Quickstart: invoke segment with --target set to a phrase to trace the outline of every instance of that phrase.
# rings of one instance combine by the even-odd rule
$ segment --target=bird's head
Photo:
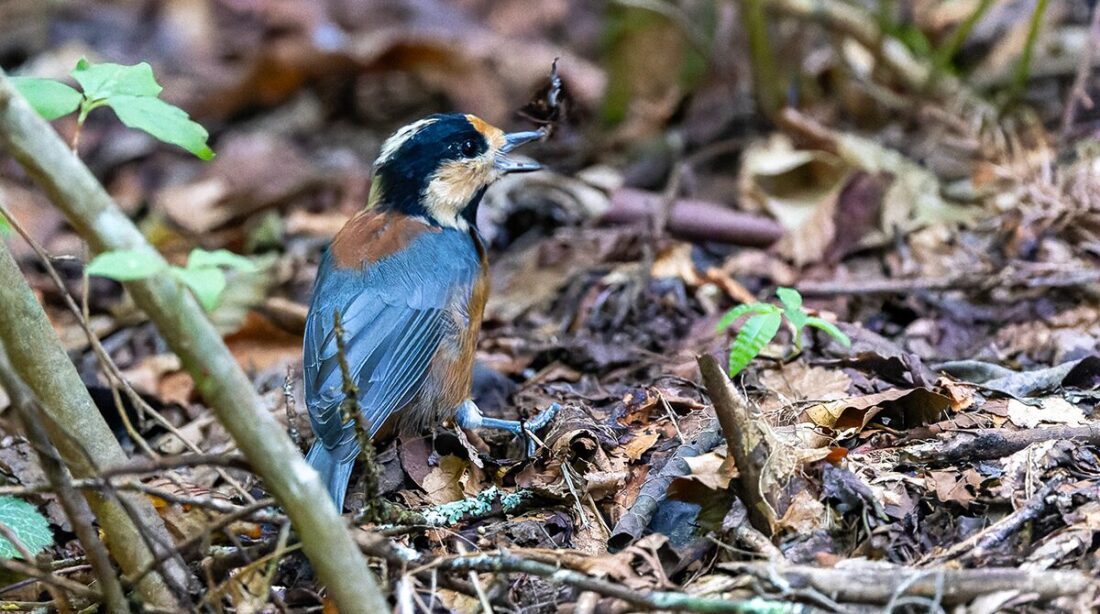
[[[413,216],[420,216],[433,225],[465,230],[474,224],[478,205],[487,187],[505,173],[534,171],[541,168],[538,163],[522,162],[509,158],[506,154],[521,144],[538,139],[543,133],[537,132],[506,133],[475,116],[454,113],[433,115],[405,126],[397,131],[385,141],[375,162],[369,206],[394,210]]]

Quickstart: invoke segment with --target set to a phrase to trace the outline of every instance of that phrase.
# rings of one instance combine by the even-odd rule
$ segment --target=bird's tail
[[[330,450],[319,441],[315,441],[307,455],[306,460],[321,476],[323,482],[326,486],[339,512],[343,512],[343,503],[354,462],[355,455],[351,455],[350,461],[341,461],[340,457],[348,458],[346,454],[340,454],[339,448]]]

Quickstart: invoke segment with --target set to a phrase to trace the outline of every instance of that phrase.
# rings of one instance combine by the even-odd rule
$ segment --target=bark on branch
[[[127,458],[91,398],[50,323],[6,246],[0,241],[0,314],[0,337],[15,371],[35,395],[47,417],[46,425],[49,437],[73,475],[79,478],[95,478],[102,470],[125,465]],[[106,535],[108,547],[126,574],[140,570],[155,558],[143,536],[143,531],[163,543],[171,544],[168,534],[150,501],[136,494],[120,494],[117,499],[89,492],[87,499]],[[161,608],[173,609],[180,606],[161,575],[149,575],[138,587],[143,599]],[[186,586],[188,575],[183,567],[170,562],[166,571],[170,580],[179,586]],[[134,511],[138,518],[132,519],[127,508]]]
[[[195,381],[196,387],[290,517],[315,570],[341,612],[377,612],[389,610],[378,585],[348,533],[346,525],[317,477],[261,402],[252,385],[193,296],[174,280],[161,276],[125,284],[137,304],[147,313]],[[96,252],[125,249],[141,250],[157,262],[163,259],[113,201],[84,164],[69,149],[51,127],[17,93],[4,73],[0,70],[0,143],[23,167]]]

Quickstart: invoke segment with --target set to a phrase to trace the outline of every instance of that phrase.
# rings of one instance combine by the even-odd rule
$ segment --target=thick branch
[[[36,451],[43,470],[85,552],[86,557],[99,582],[104,601],[105,611],[114,614],[125,614],[130,611],[122,588],[104,545],[92,524],[91,512],[86,501],[79,496],[55,448],[49,440],[46,430],[36,416],[40,410],[31,392],[22,381],[17,378],[5,351],[0,345],[0,384],[8,394],[27,438]]]
[[[193,296],[174,280],[162,276],[126,283],[136,303],[147,313],[194,380],[199,391],[291,518],[315,570],[341,612],[388,611],[386,602],[364,559],[347,533],[347,527],[318,478],[259,399],[250,382]],[[52,128],[20,97],[0,70],[0,143],[13,155],[96,252],[125,249],[141,250],[152,260],[164,260],[114,202],[84,164],[67,147]]]
[[[16,372],[36,396],[44,412],[49,436],[72,473],[79,478],[96,477],[101,470],[126,465],[126,456],[96,407],[36,298],[5,245],[0,241],[0,314],[0,338]],[[168,534],[149,500],[134,494],[120,494],[118,499],[88,493],[88,501],[106,535],[109,549],[126,573],[140,570],[154,558],[141,534],[143,529],[170,544]],[[179,607],[174,596],[160,575],[149,575],[138,587],[146,601],[163,608]],[[177,585],[186,586],[187,572],[180,566],[170,562],[166,568]],[[125,507],[135,510],[142,527],[137,526]]]

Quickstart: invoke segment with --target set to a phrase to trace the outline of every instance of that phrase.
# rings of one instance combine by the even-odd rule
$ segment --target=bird
[[[371,440],[388,435],[422,432],[449,419],[464,429],[495,428],[526,437],[528,457],[534,453],[534,443],[528,434],[545,426],[559,409],[554,403],[526,423],[484,416],[471,397],[474,356],[489,287],[487,250],[475,224],[478,207],[488,186],[505,174],[537,171],[542,165],[507,156],[514,148],[542,138],[544,131],[505,132],[474,115],[451,113],[431,115],[402,127],[384,141],[373,166],[372,179],[366,206],[347,221],[321,256],[307,318],[303,346],[304,396],[315,438],[306,459],[320,475],[338,510],[342,510],[350,474],[360,450],[355,423],[344,415],[344,376],[340,365],[335,320],[339,312],[347,370],[358,389],[357,402]]]

